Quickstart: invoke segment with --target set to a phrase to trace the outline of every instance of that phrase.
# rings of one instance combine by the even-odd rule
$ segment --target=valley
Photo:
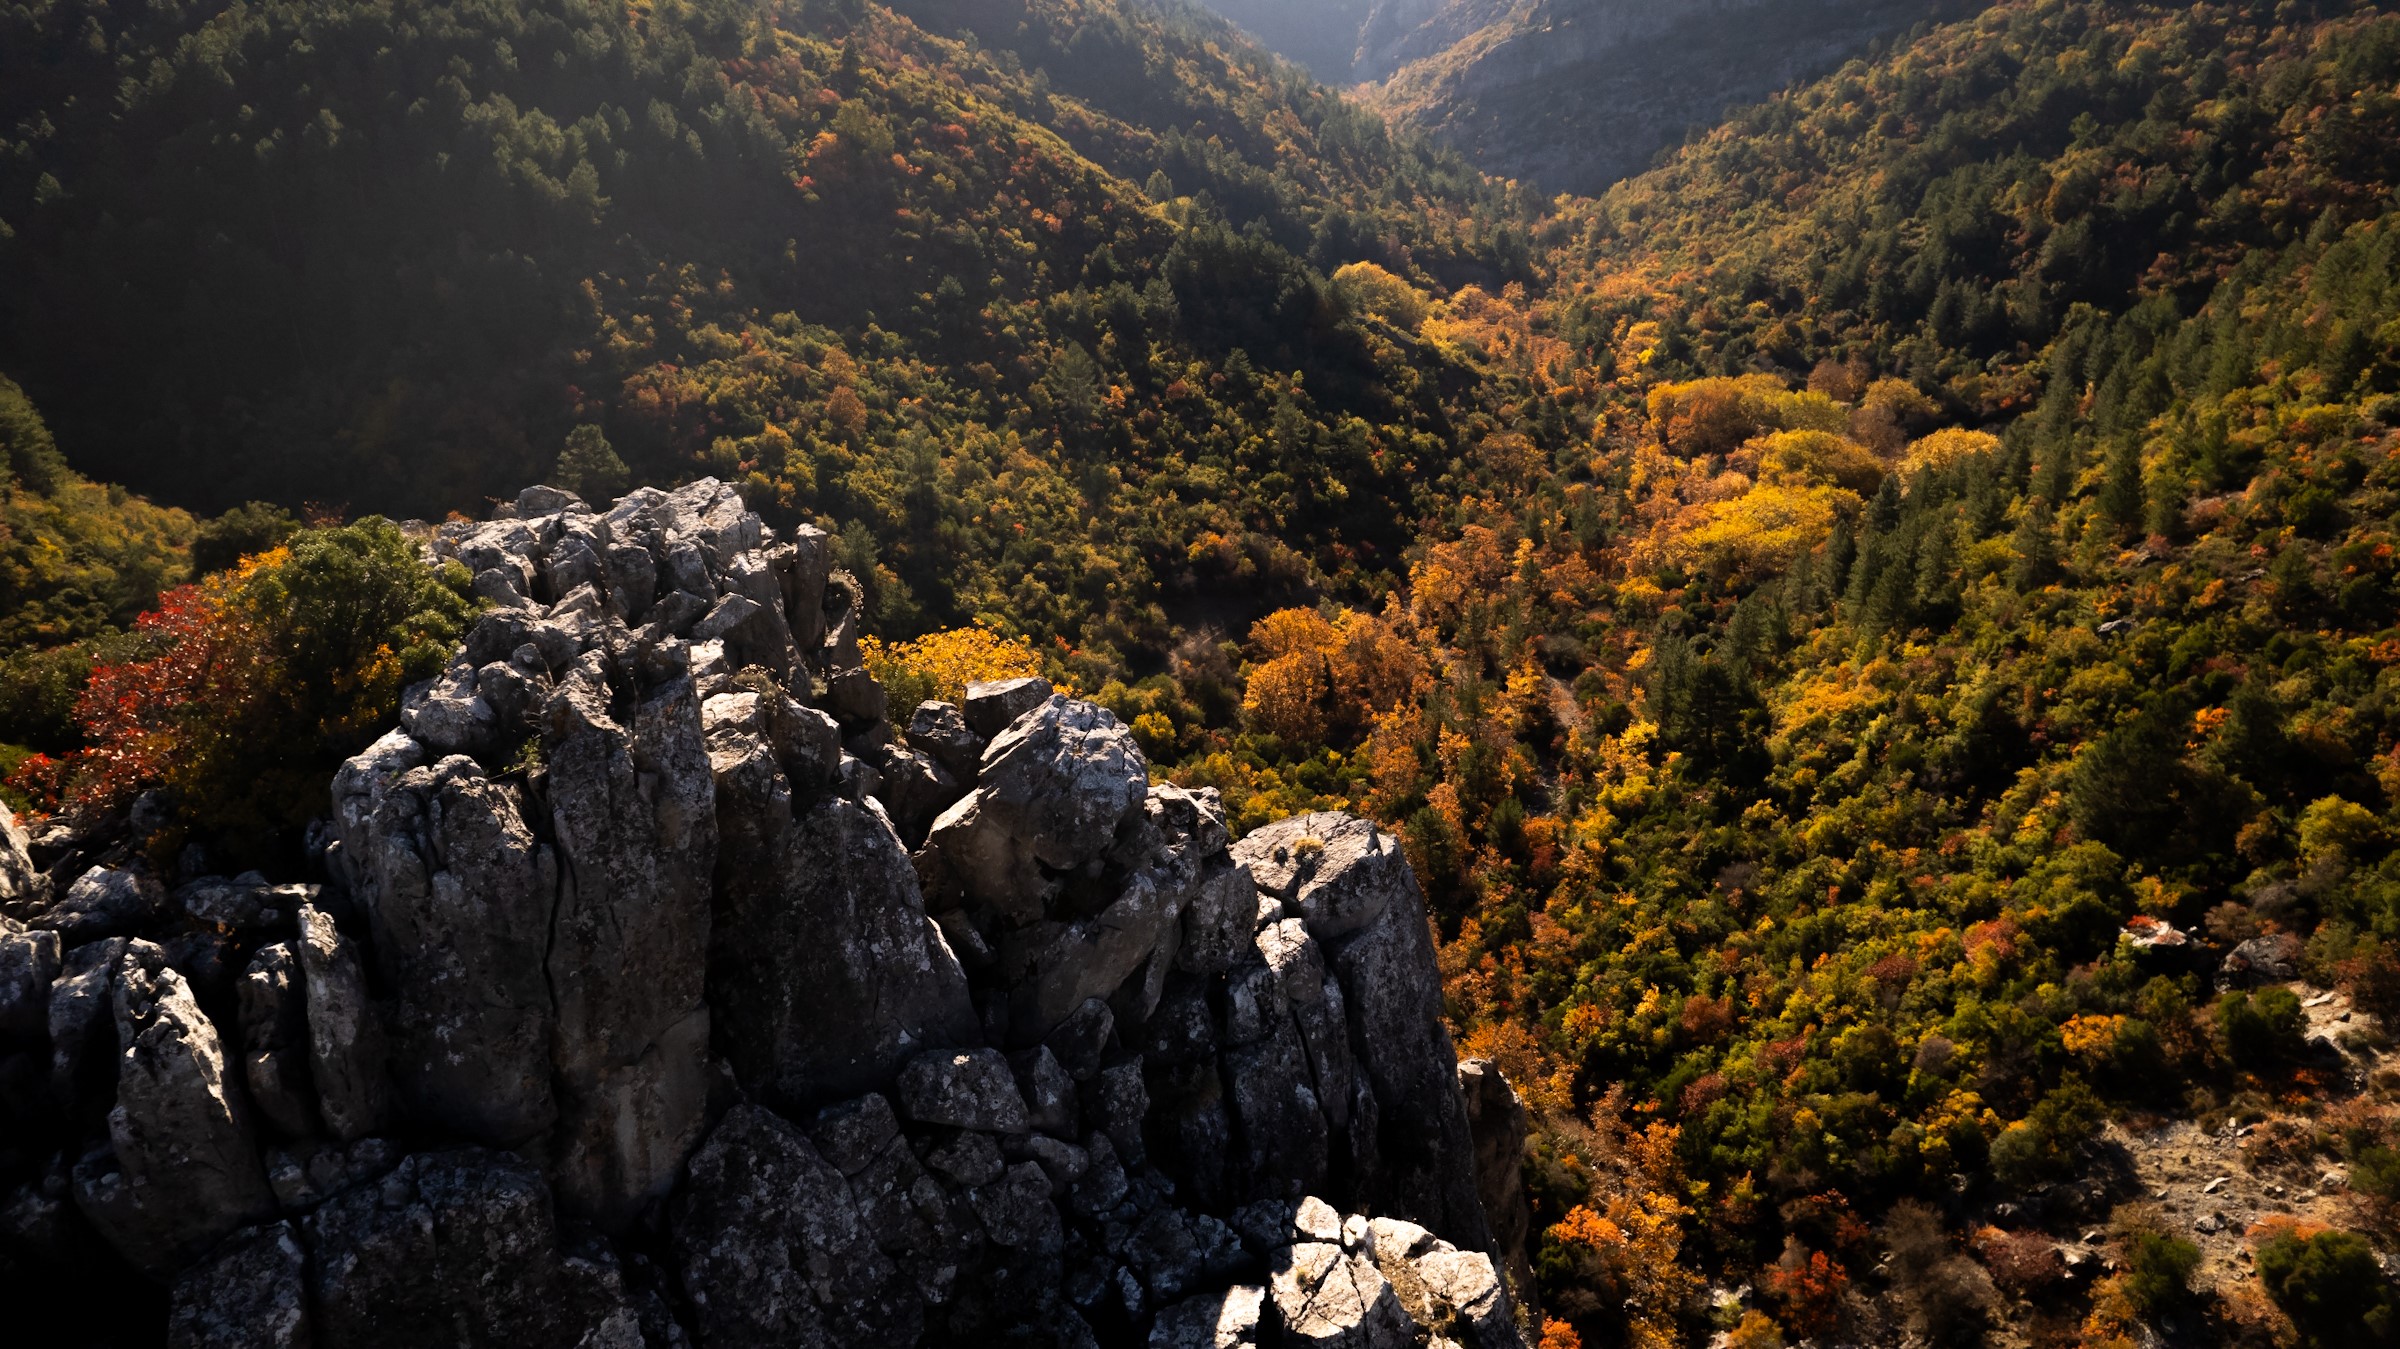
[[[0,941],[157,942],[142,978],[204,983],[199,951],[265,940],[166,906],[102,937],[86,863],[181,897],[201,878],[331,886],[328,783],[399,725],[538,843],[577,855],[539,806],[599,710],[628,718],[679,676],[635,644],[720,645],[691,675],[695,745],[754,778],[664,768],[627,720],[624,753],[711,799],[751,847],[832,847],[736,789],[889,820],[879,903],[938,920],[971,1010],[941,1033],[1023,1054],[1071,1010],[1018,921],[1091,926],[1103,1064],[1145,1103],[1109,1117],[1087,1075],[1071,1122],[993,1134],[1029,1205],[1108,1250],[1107,1205],[1073,1207],[1100,1133],[1179,1254],[1123,1255],[1039,1316],[976,1311],[1030,1269],[957,1235],[890,1237],[895,1281],[969,1248],[969,1297],[914,1325],[1087,1324],[1099,1343],[1147,1343],[1169,1305],[1274,1285],[1270,1262],[1326,1247],[1244,1344],[1302,1324],[1332,1275],[1415,1300],[1408,1334],[1519,1334],[1527,1345],[2381,1345],[2399,1333],[2400,1083],[2387,1067],[2400,975],[2400,19],[2373,3],[1620,8],[1591,4],[1260,7],[1249,20],[1321,85],[1203,10],[1106,0],[696,2],[641,8],[278,3],[144,11],[64,0],[0,15],[0,778],[48,900],[1,908]],[[1392,991],[1522,1100],[1513,1181],[1443,1205],[1431,1236],[1514,1274],[1506,1333],[1472,1289],[1418,1297],[1434,1245],[1343,1226],[1432,1201],[1332,1096],[1323,1019]],[[145,1288],[106,1343],[153,1343],[170,1295],[71,1198],[84,1152],[111,1142],[98,1078],[50,1104],[57,1017],[17,1014],[0,995],[5,1135],[0,1281],[16,1299],[65,1274]],[[1302,864],[1367,825],[1378,885],[1421,898],[1422,959],[1283,982],[1289,1044],[1241,1019],[1235,959],[1183,969],[1170,943],[1214,940],[1173,868],[1253,867],[1259,969],[1351,958],[1331,898],[1299,915]],[[1063,768],[987,830],[942,812],[1003,779],[955,754],[984,682],[1036,678],[1112,772],[1184,815],[1102,857],[1031,806],[1091,785]],[[605,1221],[548,1142],[497,1163],[605,1230],[642,1344],[700,1332],[711,1271],[673,1223]],[[901,1059],[831,1089],[760,1087],[787,1051],[698,956],[675,995],[724,1019],[708,1042],[751,1101],[711,1157],[765,1156]],[[1227,1185],[1265,1184],[1270,1103],[1326,1148],[1287,1213],[1250,1232]],[[995,1184],[922,1099],[893,1126],[950,1211]],[[1374,1101],[1448,1110],[1414,1049]],[[712,861],[691,913],[773,910]],[[374,998],[433,997],[432,965],[371,975]],[[478,1134],[429,1104],[409,1155]],[[289,1208],[303,1265],[352,1248]],[[572,1037],[535,1077],[591,1092]],[[496,704],[535,676],[585,702]],[[1180,907],[1117,910],[1142,872]],[[511,1004],[538,1021],[574,1004],[546,987]],[[365,960],[414,948],[353,923]],[[678,1139],[729,1118],[689,1099]],[[820,1283],[809,1306],[879,1322]]]

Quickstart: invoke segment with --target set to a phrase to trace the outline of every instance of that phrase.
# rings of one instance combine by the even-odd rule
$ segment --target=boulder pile
[[[448,670],[406,695],[399,725],[339,771],[308,883],[151,870],[140,820],[26,836],[0,811],[0,1277],[29,1286],[101,1263],[169,1290],[166,1337],[175,1346],[506,1346],[511,1349],[1028,1344],[1519,1346],[1506,1271],[1522,1270],[1521,1109],[1491,1066],[1454,1060],[1421,895],[1394,838],[1349,815],[1304,815],[1232,841],[1215,793],[1155,784],[1126,726],[1034,678],[987,684],[896,717],[858,652],[858,591],[819,530],[770,531],[722,484],[706,481],[593,509],[561,490],[531,488],[495,519],[428,530],[428,560],[464,565],[488,605]]]

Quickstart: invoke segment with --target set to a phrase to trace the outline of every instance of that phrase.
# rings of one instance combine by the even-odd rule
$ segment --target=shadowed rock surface
[[[897,717],[857,657],[855,589],[814,529],[780,539],[714,481],[592,509],[554,489],[531,489],[497,519],[430,530],[428,556],[466,565],[491,604],[444,675],[407,693],[401,722],[332,781],[319,883],[150,875],[128,841],[95,835],[37,848],[0,829],[0,1049],[26,1068],[0,1078],[0,1102],[33,1144],[2,1152],[0,1255],[15,1272],[118,1259],[143,1272],[175,1345],[491,1345],[509,1349],[942,1344],[1517,1345],[1518,1335],[1483,1198],[1508,1144],[1470,1134],[1420,895],[1393,838],[1351,816],[1304,816],[1234,844],[1214,793],[1155,785],[1127,727],[1036,679],[992,684]]]

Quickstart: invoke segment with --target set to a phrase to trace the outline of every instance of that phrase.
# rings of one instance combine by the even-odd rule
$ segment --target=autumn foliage
[[[979,682],[1041,675],[1044,668],[1041,656],[1022,638],[1005,636],[987,628],[971,626],[934,632],[911,640],[890,642],[870,636],[861,638],[860,647],[866,667],[884,687],[898,721],[903,722],[918,703],[929,699],[963,703],[967,686]]]
[[[174,795],[181,819],[241,842],[260,844],[322,810],[324,783],[332,768],[393,721],[405,685],[431,675],[447,659],[471,611],[462,574],[430,571],[395,525],[372,519],[354,526],[310,531],[233,569],[169,592],[134,625],[141,655],[95,669],[74,710],[87,746],[57,771],[66,806],[93,811],[119,808],[136,792],[157,787]]]
[[[1254,662],[1248,670],[1243,712],[1260,729],[1293,742],[1351,744],[1364,734],[1375,715],[1415,698],[1427,673],[1423,658],[1382,619],[1343,608],[1329,617],[1317,610],[1293,608],[1271,613],[1251,627],[1250,649]]]

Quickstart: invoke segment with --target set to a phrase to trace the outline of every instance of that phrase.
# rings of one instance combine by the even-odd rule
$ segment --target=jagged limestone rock
[[[1060,877],[1099,859],[1115,840],[1118,827],[1140,808],[1147,791],[1147,766],[1129,730],[1105,709],[1053,695],[995,737],[984,752],[977,788],[935,820],[925,850],[939,869],[938,888],[956,889],[1012,925],[1042,919],[1047,901],[1061,889]]]
[[[873,1243],[844,1177],[792,1125],[756,1107],[736,1106],[691,1159],[689,1184],[675,1202],[669,1227],[684,1287],[693,1304],[700,1342],[712,1349],[914,1343],[921,1322],[913,1301],[892,1287],[896,1269]]]
[[[240,1090],[229,1078],[230,1063],[215,1029],[200,1009],[185,978],[167,965],[163,950],[147,941],[129,942],[117,966],[111,1001],[120,1054],[116,1101],[108,1116],[109,1151],[86,1159],[76,1168],[76,1201],[93,1223],[131,1262],[155,1274],[171,1274],[231,1232],[270,1213],[274,1207]]]
[[[51,1090],[58,1101],[71,1103],[93,1098],[95,1084],[105,1083],[113,1089],[117,1045],[111,998],[128,939],[116,936],[65,952],[48,996],[48,1032],[52,1051]]]
[[[1269,1287],[1286,1344],[1334,1349],[1384,1349],[1418,1342],[1420,1327],[1404,1308],[1391,1284],[1366,1255],[1346,1253],[1340,1245],[1328,1242],[1301,1242],[1282,1250],[1275,1259]]]
[[[287,1136],[303,1137],[315,1132],[318,1122],[315,1086],[309,1067],[308,1009],[301,984],[301,963],[287,943],[274,943],[259,950],[250,960],[238,987],[243,1073],[252,1100],[266,1123]]]
[[[1258,1285],[1241,1285],[1197,1294],[1158,1313],[1148,1341],[1150,1349],[1258,1349],[1262,1332],[1262,1311],[1266,1290]]]
[[[354,946],[323,911],[305,906],[301,911],[298,950],[306,1002],[311,1071],[317,1088],[318,1112],[329,1130],[342,1141],[352,1141],[382,1130],[388,1124],[390,1093],[382,1028],[369,1004],[363,970]]]
[[[794,818],[792,796],[779,775],[752,760],[723,769],[718,802],[725,851],[718,899],[719,939],[711,956],[710,983],[721,1039],[736,1070],[769,1100],[794,1107],[852,1094],[889,1081],[902,1064],[929,1046],[970,1044],[980,1036],[965,975],[937,927],[925,914],[910,861],[880,810],[839,798],[822,799]]]
[[[453,757],[431,767],[408,767],[374,789],[374,806],[345,838],[377,969],[396,997],[390,1014],[393,1077],[405,1115],[445,1134],[501,1147],[546,1135],[555,1119],[550,1062],[551,994],[542,967],[557,881],[554,854],[534,839],[513,789],[484,777],[471,759]],[[395,767],[419,756],[386,754]]]
[[[643,1204],[664,1193],[700,1133],[707,1092],[708,1011],[703,993],[717,837],[713,790],[697,692],[687,674],[669,678],[639,697],[622,722],[612,702],[606,666],[595,651],[561,682],[545,710],[546,791],[559,861],[559,889],[545,965],[554,1006],[553,1062],[560,1113],[554,1166],[563,1205],[608,1227],[628,1222]]]
[[[1374,1115],[1371,1130],[1356,1131],[1353,1150],[1372,1149],[1371,1165],[1352,1164],[1360,1182],[1353,1202],[1378,1214],[1409,1218],[1441,1232],[1463,1248],[1490,1251],[1492,1242],[1475,1181],[1472,1140],[1456,1085],[1456,1055],[1440,1017],[1440,980],[1426,976],[1435,959],[1423,899],[1397,839],[1357,816],[1320,813],[1268,825],[1235,845],[1234,858],[1248,865],[1263,892],[1299,915],[1342,991],[1352,1044],[1374,1048],[1356,1066]]]
[[[62,954],[61,940],[55,931],[0,930],[0,1034],[36,1038],[48,1033],[50,989],[59,976]]]
[[[1533,1275],[1530,1261],[1531,1213],[1523,1181],[1524,1149],[1530,1126],[1529,1116],[1515,1088],[1506,1080],[1497,1064],[1487,1059],[1465,1059],[1458,1064],[1458,1081],[1475,1151],[1477,1188],[1493,1239],[1493,1253],[1507,1271],[1512,1286],[1531,1295]]]
[[[1007,1061],[996,1050],[933,1050],[915,1056],[898,1075],[898,1104],[908,1118],[923,1123],[1005,1134],[1025,1133],[1030,1127],[1030,1115]]]
[[[46,903],[48,891],[47,881],[34,867],[31,859],[29,838],[6,803],[0,803],[0,915],[19,916],[28,915]]]
[[[31,927],[59,932],[63,944],[76,947],[99,938],[138,934],[165,908],[165,895],[155,880],[146,873],[129,868],[93,866],[78,877],[56,901],[33,917]]]
[[[997,738],[1023,716],[1048,701],[1055,691],[1048,681],[1039,677],[1023,677],[971,683],[966,690],[962,718],[973,734],[987,742]]]
[[[191,881],[120,936],[31,946],[19,1021],[49,1029],[66,1116],[95,1128],[111,1103],[159,1119],[180,1095],[144,1085],[115,1100],[113,999],[167,980],[242,1025],[242,1068],[219,1093],[237,1130],[249,1097],[273,1144],[193,1130],[187,1143],[247,1165],[296,1231],[255,1228],[209,1254],[188,1241],[154,1261],[161,1275],[189,1272],[177,1333],[200,1341],[237,1306],[325,1346],[434,1343],[595,1349],[970,1342],[1437,1345],[1514,1333],[1483,1240],[1474,1151],[1442,1131],[1462,1115],[1421,902],[1391,840],[1349,816],[1313,816],[1234,849],[1215,793],[1155,785],[1125,726],[1037,680],[974,688],[962,709],[926,703],[902,740],[858,656],[859,591],[816,530],[776,538],[721,483],[633,493],[599,513],[562,493],[528,492],[512,518],[429,529],[430,552],[469,567],[489,607],[441,680],[411,692],[405,721],[336,776],[322,894],[252,876]],[[86,1157],[72,1188],[99,1219],[156,1246],[196,1234],[148,1231],[127,1178],[156,1160],[136,1146]],[[197,1057],[204,1017],[176,1041]]]

